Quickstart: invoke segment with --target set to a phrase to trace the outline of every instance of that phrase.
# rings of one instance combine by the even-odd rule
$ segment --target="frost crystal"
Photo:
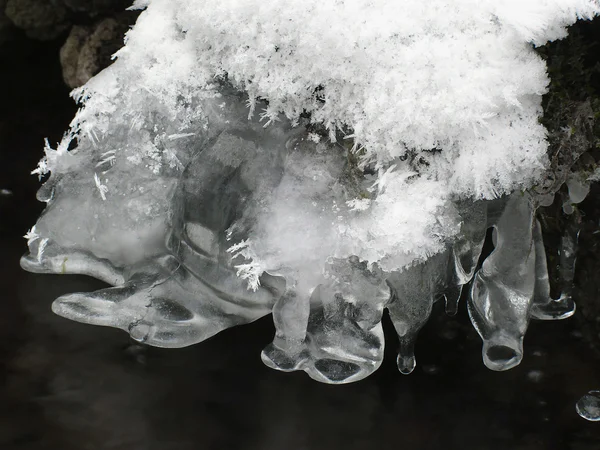
[[[48,143],[36,174],[52,173],[37,195],[49,205],[28,237],[30,254],[22,259],[23,268],[37,272],[90,274],[116,286],[96,293],[66,295],[55,302],[54,311],[71,319],[125,329],[136,339],[158,346],[179,347],[196,343],[227,327],[253,320],[272,311],[277,331],[274,343],[263,352],[264,363],[283,370],[305,369],[314,379],[335,383],[360,379],[379,367],[383,353],[381,313],[387,306],[400,338],[399,369],[407,374],[414,366],[413,342],[439,296],[445,296],[448,312],[455,312],[462,286],[474,279],[469,307],[470,317],[484,341],[484,359],[489,368],[503,370],[519,363],[528,318],[561,318],[573,313],[571,297],[554,301],[548,297],[545,255],[534,217],[535,201],[527,191],[546,170],[546,131],[540,123],[541,99],[548,82],[545,65],[532,47],[565,36],[568,24],[597,15],[600,5],[593,0],[393,0],[308,0],[290,3],[273,0],[137,0],[131,8],[144,9],[113,64],[72,94],[82,106],[56,151]],[[487,229],[496,227],[497,249],[475,273]]]

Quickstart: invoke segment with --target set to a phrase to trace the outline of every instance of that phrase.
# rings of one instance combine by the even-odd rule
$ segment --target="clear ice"
[[[346,179],[348,164],[335,144],[316,143],[307,133],[285,121],[265,128],[258,119],[248,120],[242,95],[224,86],[219,97],[204,99],[203,110],[217,112],[210,120],[211,126],[183,133],[153,129],[149,132],[129,130],[107,136],[81,139],[69,162],[69,171],[52,173],[37,195],[48,205],[28,236],[29,253],[21,259],[22,268],[37,273],[88,274],[114,286],[94,292],[63,295],[54,302],[52,311],[67,318],[91,324],[115,327],[128,332],[134,340],[159,347],[182,347],[200,342],[226,328],[249,322],[272,313],[276,331],[273,341],[261,352],[265,365],[283,371],[302,370],[316,380],[328,383],[344,383],[359,380],[374,372],[382,363],[384,342],[381,318],[386,307],[399,337],[398,370],[407,375],[417,366],[414,350],[418,333],[428,319],[435,301],[444,300],[448,314],[456,314],[463,286],[472,283],[467,302],[470,317],[483,342],[483,361],[491,370],[506,370],[520,363],[523,352],[523,339],[530,319],[558,319],[572,315],[575,306],[568,292],[557,300],[551,298],[540,226],[535,217],[535,200],[528,192],[517,192],[493,201],[455,202],[461,225],[459,237],[447,243],[444,251],[391,273],[354,256],[347,258],[328,257],[321,269],[307,256],[307,267],[295,271],[283,266],[262,271],[253,290],[239,274],[254,267],[244,244],[266,199],[282,191],[301,198],[309,218],[328,212],[355,185]],[[158,149],[151,174],[136,168],[135,151],[144,144]],[[476,272],[487,230],[494,229],[494,249]],[[574,264],[574,248],[563,248],[562,257],[567,269]],[[119,153],[108,150],[119,138],[129,143]],[[318,219],[312,232],[323,233]],[[303,245],[290,236],[287,245]],[[563,246],[574,245],[567,237]]]
[[[29,252],[20,260],[23,268],[34,273],[85,274],[113,286],[93,293],[72,293],[56,299],[52,307],[57,314],[76,321],[122,329],[137,341],[160,347],[182,347],[198,343],[227,328],[272,314],[276,336],[260,355],[267,366],[284,371],[302,370],[317,381],[335,384],[361,380],[381,366],[385,345],[381,321],[386,307],[399,339],[398,370],[407,375],[416,368],[415,341],[438,300],[444,301],[447,314],[455,315],[463,297],[474,327],[481,337],[483,363],[492,370],[508,370],[523,358],[523,341],[530,319],[551,320],[569,317],[576,310],[571,293],[578,234],[574,222],[561,242],[560,268],[563,284],[559,299],[551,299],[546,257],[536,207],[549,201],[555,192],[535,193],[530,189],[547,168],[546,131],[539,121],[542,95],[548,83],[545,63],[530,46],[565,37],[567,25],[600,12],[597,1],[565,0],[552,5],[507,2],[435,1],[426,9],[420,2],[306,0],[282,5],[275,0],[222,1],[218,7],[201,0],[144,0],[133,3],[143,11],[114,64],[73,94],[83,105],[56,151],[47,145],[46,156],[35,173],[48,176],[37,195],[48,206],[26,236]],[[567,214],[587,193],[590,182],[571,176],[567,181],[570,199],[563,205]],[[492,228],[494,250],[481,261],[488,229]],[[333,25],[315,20],[316,16],[338,21]]]
[[[579,415],[583,418],[589,421],[600,421],[600,391],[594,390],[589,392],[580,399],[576,404],[576,410]]]

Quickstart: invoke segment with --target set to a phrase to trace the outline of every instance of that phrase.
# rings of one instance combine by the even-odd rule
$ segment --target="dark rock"
[[[0,0],[0,44],[1,44],[11,39],[15,29],[14,25],[6,15],[4,11],[5,11],[7,0]]]
[[[88,14],[93,17],[101,14],[105,14],[113,12],[120,12],[131,6],[133,0],[62,0],[66,7],[75,12]]]
[[[73,89],[84,84],[92,77],[110,64],[112,55],[123,45],[123,38],[131,23],[131,17],[126,14],[121,14],[114,17],[106,18],[90,26],[74,25],[60,52],[60,59],[63,70],[63,77],[67,85]]]
[[[567,232],[580,230],[573,293],[577,308],[574,318],[581,330],[581,335],[588,345],[600,352],[600,323],[595,319],[600,318],[600,279],[597,274],[600,269],[600,186],[593,182],[589,195],[583,202],[573,207],[573,214],[564,214],[562,205],[569,199],[566,186],[559,187],[572,174],[580,174],[584,179],[591,175],[600,165],[600,55],[596,49],[600,39],[600,20],[579,22],[570,28],[568,37],[536,49],[546,61],[551,79],[548,92],[543,98],[544,115],[542,122],[548,130],[549,152],[551,167],[548,176],[536,190],[540,193],[553,191],[559,188],[553,205],[538,209],[538,217],[542,225],[553,298],[557,298],[568,280],[561,279],[559,266],[561,237]]]
[[[51,0],[7,0],[5,8],[6,17],[11,20],[14,25],[24,30],[29,38],[43,40],[50,40],[55,38],[68,29],[70,25],[67,15],[67,10],[62,4]]]

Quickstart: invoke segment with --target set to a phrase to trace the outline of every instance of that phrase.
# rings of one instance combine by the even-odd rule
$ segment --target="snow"
[[[243,249],[254,258],[239,270],[256,274],[272,265],[298,268],[310,260],[353,255],[392,271],[440,252],[460,231],[460,220],[452,204],[461,199],[490,199],[532,186],[547,167],[546,129],[540,124],[541,98],[549,82],[544,62],[532,47],[565,36],[567,26],[579,19],[589,19],[600,11],[597,0],[350,0],[306,0],[286,3],[276,0],[137,0],[131,8],[145,9],[126,37],[126,44],[115,56],[115,63],[72,94],[83,105],[56,151],[46,146],[46,156],[35,173],[77,171],[78,151],[67,151],[74,138],[86,154],[103,153],[99,163],[114,164],[121,149],[93,148],[103,141],[120,142],[127,150],[127,162],[158,176],[166,161],[174,171],[184,166],[176,147],[187,139],[209,139],[211,130],[243,120],[219,111],[218,101],[206,101],[218,95],[223,78],[246,95],[250,116],[257,114],[267,129],[301,123],[301,114],[309,115],[311,124],[323,127],[330,140],[351,139],[360,168],[369,168],[378,175],[364,185],[369,199],[326,195],[315,208],[306,199],[311,179],[286,181],[267,198]],[[122,130],[150,134],[145,145],[136,145]],[[103,199],[119,185],[106,186],[95,173],[95,183]],[[323,171],[317,178],[323,195],[334,184]],[[319,165],[319,159],[298,159],[294,164]],[[311,131],[307,140],[316,144],[321,138]]]

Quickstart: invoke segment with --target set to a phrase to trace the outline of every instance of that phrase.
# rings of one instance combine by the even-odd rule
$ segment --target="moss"
[[[566,38],[552,42],[544,46],[536,48],[537,53],[546,61],[550,82],[547,93],[543,98],[543,104],[544,114],[541,121],[549,131],[552,145],[566,129],[572,135],[580,131],[577,125],[576,107],[585,103],[589,104],[593,126],[594,136],[600,136],[600,121],[594,120],[600,117],[600,20],[585,22],[579,22],[569,28],[569,34]],[[596,138],[595,145],[600,142]]]
[[[570,171],[594,170],[599,160],[593,151],[589,158],[581,159],[582,155],[589,153],[600,145],[600,108],[600,55],[598,51],[600,42],[600,21],[581,21],[570,27],[568,37],[537,48],[537,52],[546,62],[550,79],[548,91],[544,96],[542,104],[544,113],[540,121],[548,130],[550,168],[545,177],[535,189],[539,193],[544,194],[557,191],[566,180]]]

